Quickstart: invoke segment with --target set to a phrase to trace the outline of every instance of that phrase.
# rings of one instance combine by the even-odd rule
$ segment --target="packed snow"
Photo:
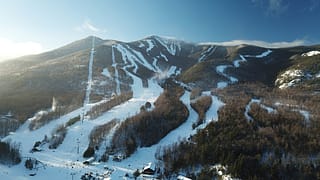
[[[320,53],[320,51],[310,51],[306,53],[304,53],[300,56],[307,56],[307,57],[319,55]]]

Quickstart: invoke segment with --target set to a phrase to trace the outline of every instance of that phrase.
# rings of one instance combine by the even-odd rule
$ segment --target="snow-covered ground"
[[[102,73],[100,74],[104,75],[104,76],[109,78],[112,79],[111,75],[108,69],[109,68],[104,68]]]
[[[267,56],[273,52],[270,50],[268,50],[258,55],[244,55],[244,57],[249,57],[258,58],[262,58]]]
[[[288,70],[283,73],[276,79],[275,84],[281,89],[285,89],[289,87],[291,87],[302,81],[302,80],[305,76],[305,74],[302,70],[296,69],[291,69],[289,70]]]
[[[247,62],[247,59],[245,57],[263,58],[264,57],[268,56],[268,55],[273,52],[271,50],[267,50],[259,55],[241,55],[240,53],[240,59],[237,59],[233,61],[233,65],[220,65],[216,67],[216,72],[221,75],[225,77],[230,81],[228,82],[222,81],[217,83],[217,88],[225,88],[230,83],[234,83],[238,82],[238,79],[227,74],[225,72],[226,69],[231,67],[238,68],[239,68],[241,63],[246,62]],[[204,55],[208,55],[206,53],[202,53],[200,58],[199,61],[203,60],[203,58],[208,57]],[[215,49],[213,49],[210,54],[212,54],[213,53]]]
[[[249,113],[251,109],[251,105],[254,103],[256,103],[260,105],[260,107],[266,110],[267,110],[268,113],[275,113],[277,112],[274,108],[267,106],[263,104],[262,104],[260,99],[251,99],[249,103],[247,105],[245,109],[245,113],[244,114],[247,120],[247,121],[251,121],[255,120],[249,115]]]
[[[89,104],[89,98],[86,97],[90,95],[91,90],[90,86],[87,87],[86,96],[84,107],[69,113],[56,120],[52,121],[46,125],[34,131],[30,131],[28,127],[31,121],[28,121],[15,132],[4,138],[3,140],[11,140],[20,144],[22,156],[35,158],[46,165],[45,169],[41,168],[36,171],[37,175],[32,177],[32,179],[66,179],[71,178],[71,173],[76,173],[74,174],[75,179],[79,179],[81,175],[88,171],[103,173],[103,168],[98,164],[95,166],[85,166],[81,163],[85,160],[82,157],[83,152],[85,151],[89,143],[89,135],[91,131],[95,126],[107,123],[115,118],[119,119],[121,121],[129,117],[134,115],[140,111],[140,107],[147,102],[153,103],[158,97],[162,93],[163,89],[158,85],[156,81],[152,79],[148,80],[149,88],[143,88],[141,79],[124,69],[129,76],[133,79],[133,83],[131,86],[133,93],[133,98],[122,104],[113,108],[99,117],[93,120],[82,120],[69,127],[67,134],[62,144],[57,149],[53,150],[48,149],[47,145],[42,147],[44,151],[32,153],[30,152],[35,142],[43,140],[44,136],[47,135],[50,139],[51,133],[57,126],[62,125],[74,117],[85,114],[93,106],[100,103]],[[0,179],[30,179],[29,173],[35,173],[35,170],[31,171],[25,169],[23,165],[24,159],[23,162],[16,166],[8,167],[1,165]],[[92,65],[94,49],[93,45],[90,57],[88,82],[92,81]],[[121,176],[124,176],[126,167],[117,167],[116,169],[121,169]],[[116,65],[114,58],[114,48],[112,48],[112,56],[114,68]],[[115,173],[114,172],[113,179],[119,179],[119,174]]]
[[[305,110],[301,107],[297,106],[299,105],[286,104],[279,102],[277,102],[273,105],[278,106],[285,106],[290,108],[292,110],[290,111],[298,112],[303,116],[307,126],[308,125],[310,124],[310,116],[311,116],[310,112]]]
[[[230,79],[228,80],[232,83],[238,82],[238,79],[229,75],[225,73],[225,69],[229,68],[230,67],[234,67],[230,65],[220,65],[216,67],[216,71],[219,75],[220,74],[228,79]],[[220,84],[220,86],[223,86],[223,84]]]
[[[205,59],[214,53],[217,47],[218,46],[215,46],[211,45],[206,51],[202,52],[199,59],[198,58],[198,62],[204,61]]]
[[[90,95],[92,87],[92,70],[94,55],[94,51],[95,53],[94,46],[95,38],[93,35],[92,40],[92,48],[90,54],[89,64],[88,67],[88,79],[86,91],[84,103],[84,106],[88,104],[90,101]]]
[[[196,133],[197,129],[192,130],[192,124],[197,121],[198,115],[190,106],[190,92],[186,91],[180,99],[187,107],[190,112],[188,119],[180,126],[176,129],[172,131],[157,144],[147,148],[140,148],[132,155],[128,158],[120,162],[115,162],[110,160],[106,163],[100,163],[96,162],[89,166],[86,166],[81,163],[86,159],[82,159],[82,154],[89,143],[88,135],[95,126],[103,124],[115,118],[122,120],[137,113],[142,105],[147,101],[153,103],[163,90],[155,81],[149,80],[149,88],[135,87],[143,85],[136,81],[131,87],[135,93],[134,98],[120,105],[113,108],[96,119],[88,121],[89,120],[80,121],[69,128],[66,138],[60,146],[55,150],[50,150],[47,148],[40,152],[32,153],[29,152],[35,141],[42,140],[45,134],[49,135],[48,133],[58,125],[62,124],[81,113],[83,109],[81,108],[70,113],[62,117],[35,131],[29,131],[27,123],[20,128],[15,134],[10,135],[5,139],[11,139],[21,144],[22,153],[24,157],[32,157],[38,159],[46,165],[45,169],[41,168],[36,171],[26,170],[22,163],[16,166],[8,167],[1,165],[0,177],[7,179],[30,179],[29,173],[37,173],[31,179],[64,179],[71,178],[71,173],[77,179],[86,172],[92,172],[102,174],[104,173],[103,165],[115,170],[111,175],[111,179],[118,179],[128,173],[132,173],[137,169],[141,169],[145,164],[150,162],[155,163],[156,161],[154,155],[158,148],[171,144]],[[218,119],[218,110],[223,104],[217,97],[212,96],[213,103],[206,115],[206,123],[197,128],[204,128],[210,121]],[[206,95],[211,94],[207,92]]]
[[[154,36],[154,37],[162,46],[166,48],[166,49],[170,54],[174,56],[177,53],[181,51],[181,47],[180,43],[176,40],[175,39],[171,39],[163,37]]]
[[[212,121],[218,120],[218,111],[224,104],[216,96],[212,96],[210,92],[203,92],[203,95],[210,95],[213,103],[207,112],[206,117],[203,124],[192,130],[192,124],[196,122],[198,118],[198,114],[190,107],[190,92],[186,91],[180,99],[186,106],[189,111],[189,116],[184,123],[161,139],[159,143],[149,147],[139,148],[134,154],[120,162],[116,162],[111,160],[105,163],[95,162],[88,166],[83,164],[84,159],[82,155],[89,145],[89,137],[90,133],[94,127],[107,123],[116,118],[120,122],[140,111],[140,107],[147,102],[153,103],[163,91],[154,78],[149,79],[147,88],[143,87],[142,79],[136,73],[139,67],[138,64],[143,66],[155,72],[161,72],[166,77],[179,74],[182,70],[174,65],[164,71],[157,66],[157,58],[151,64],[145,59],[144,55],[127,46],[119,44],[112,45],[112,67],[116,70],[113,77],[116,84],[116,94],[121,94],[118,67],[122,68],[125,72],[133,81],[131,88],[133,92],[133,98],[126,102],[114,107],[95,119],[89,120],[85,118],[69,127],[65,138],[61,145],[56,149],[49,149],[47,143],[42,147],[42,151],[31,153],[30,151],[36,141],[41,141],[46,134],[50,139],[52,131],[58,126],[64,124],[71,119],[80,115],[82,117],[90,108],[108,100],[104,100],[94,104],[90,104],[90,97],[92,78],[92,67],[95,51],[93,38],[88,70],[88,85],[86,91],[86,97],[84,103],[84,107],[77,109],[51,122],[36,130],[32,131],[28,128],[30,121],[26,121],[16,132],[11,134],[4,138],[5,141],[10,139],[14,142],[20,143],[21,153],[24,159],[19,165],[8,167],[0,164],[0,179],[71,179],[79,179],[84,173],[89,172],[103,174],[107,171],[103,167],[113,169],[110,179],[123,179],[126,173],[132,174],[137,169],[141,169],[147,162],[156,163],[155,154],[160,147],[166,146],[187,138],[196,133],[199,129],[203,129]],[[180,44],[174,40],[161,39],[156,39],[167,49],[169,53],[175,54],[181,50]],[[24,162],[27,157],[34,158],[42,162],[46,166],[35,170],[27,170],[24,166]],[[109,133],[105,138],[104,142],[100,145],[100,149],[96,154],[101,157],[105,148],[109,144],[118,124]],[[236,82],[237,79],[226,74],[224,70],[232,65],[222,65],[217,67],[216,71],[224,76],[232,82]],[[123,61],[118,65],[115,58],[115,50],[119,51]],[[105,68],[102,74],[109,78],[112,78],[110,72]],[[226,87],[228,82],[219,82],[217,87]],[[147,48],[151,51],[153,42],[147,42]],[[164,54],[160,53],[160,57],[167,61],[169,60]],[[127,69],[133,67],[133,73]],[[211,49],[208,53],[211,54],[215,49]],[[37,174],[31,177],[29,174]]]
[[[46,164],[46,169],[39,169],[36,176],[32,177],[32,179],[64,179],[71,178],[70,172],[75,172],[75,179],[79,179],[82,174],[89,171],[103,173],[102,165],[90,166],[85,166],[81,163],[84,161],[82,154],[88,146],[89,142],[88,136],[94,127],[108,122],[115,118],[123,120],[130,116],[134,115],[140,111],[140,107],[146,103],[147,101],[153,103],[162,92],[162,88],[153,80],[149,80],[149,89],[142,88],[142,83],[135,81],[132,88],[134,92],[134,98],[120,105],[113,108],[101,116],[94,120],[88,120],[80,121],[68,128],[68,132],[62,144],[55,150],[50,150],[46,147],[42,152],[30,153],[30,151],[36,141],[41,141],[44,137],[46,135],[50,136],[51,131],[57,126],[65,123],[70,119],[77,116],[82,113],[83,109],[81,108],[74,111],[58,119],[35,131],[29,131],[28,126],[28,122],[21,127],[17,132],[6,137],[6,140],[11,139],[16,142],[21,143],[22,155],[25,157],[32,157]],[[18,165],[10,168],[0,165],[1,169],[3,169],[0,176],[6,179],[30,179],[29,173],[34,172],[25,169],[22,163]],[[119,163],[115,169],[121,172],[122,177],[126,172],[121,167],[127,168],[127,166],[123,166]],[[112,179],[118,179],[119,174],[115,173],[112,177]],[[146,162],[141,158],[141,164]],[[113,167],[113,162],[111,162],[111,167]]]
[[[315,56],[320,54],[320,51],[310,51],[306,53],[304,53],[300,56],[306,56],[310,57],[311,56]]]
[[[114,78],[116,85],[116,89],[115,93],[118,95],[122,94],[121,93],[120,86],[119,75],[117,67],[117,64],[115,60],[114,46],[110,47],[112,48],[112,56],[111,54],[112,62],[113,62],[112,66],[114,69]]]
[[[247,61],[244,56],[240,55],[240,58],[242,59],[238,59],[233,62],[235,68],[236,66],[236,68],[240,67],[240,63],[245,62]]]
[[[150,54],[150,52],[154,47],[153,41],[149,39],[146,40],[146,41],[148,44],[148,48],[146,49],[148,54],[149,52]]]

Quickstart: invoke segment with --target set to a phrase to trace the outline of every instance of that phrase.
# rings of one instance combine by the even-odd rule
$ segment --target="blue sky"
[[[11,0],[1,4],[0,11],[0,59],[11,53],[18,55],[22,51],[34,53],[55,48],[90,35],[95,35],[105,39],[114,39],[126,41],[137,40],[149,35],[157,35],[168,36],[192,42],[228,42],[228,43],[257,41],[261,42],[278,43],[314,44],[320,42],[320,25],[319,21],[320,15],[320,0],[53,0]]]

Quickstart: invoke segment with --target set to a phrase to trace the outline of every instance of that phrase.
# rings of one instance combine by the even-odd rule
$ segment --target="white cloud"
[[[89,19],[85,19],[83,23],[79,26],[75,28],[76,31],[81,32],[97,33],[102,33],[106,32],[106,30],[96,27],[98,26],[93,25],[93,24]]]
[[[200,43],[203,44],[212,44],[224,46],[234,46],[244,44],[253,45],[261,47],[272,48],[278,48],[291,47],[304,45],[307,43],[303,40],[297,40],[290,42],[269,42],[253,40],[233,40],[231,41],[222,42],[218,42]]]
[[[12,40],[5,38],[1,38],[0,36],[0,61],[2,61],[4,60],[18,57],[31,54],[37,54],[43,52],[43,48],[41,44],[36,42],[28,41],[30,42],[16,42]]]

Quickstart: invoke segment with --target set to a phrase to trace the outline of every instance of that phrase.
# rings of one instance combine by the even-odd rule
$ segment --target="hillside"
[[[28,56],[0,63],[0,121],[2,129],[0,133],[1,141],[9,143],[21,153],[21,163],[12,167],[1,164],[0,176],[6,179],[19,178],[28,178],[33,174],[33,179],[44,179],[49,174],[63,179],[70,178],[71,173],[78,179],[88,176],[90,172],[95,172],[94,176],[115,179],[126,176],[132,177],[140,175],[147,164],[152,161],[155,177],[173,179],[180,175],[188,176],[193,179],[206,179],[216,177],[237,177],[243,179],[261,178],[266,179],[318,178],[320,145],[319,130],[319,101],[320,47],[316,46],[271,49],[249,45],[223,46],[208,43],[198,44],[157,36],[150,36],[134,42],[120,42],[91,36],[52,51],[36,55]],[[25,162],[33,165],[30,170],[25,168]]]

